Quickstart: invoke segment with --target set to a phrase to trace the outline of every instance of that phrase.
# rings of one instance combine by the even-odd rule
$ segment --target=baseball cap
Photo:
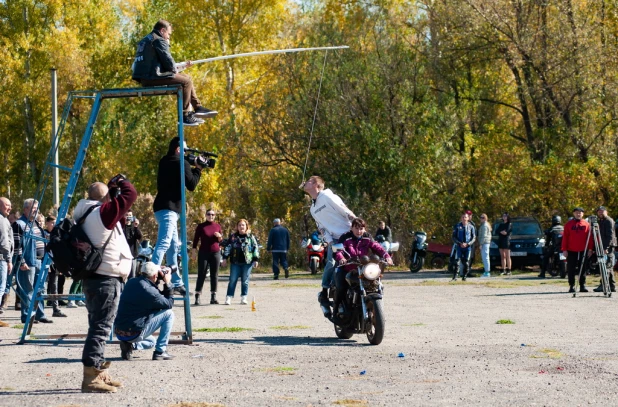
[[[603,211],[607,210],[605,206],[600,206],[595,210],[598,211]]]
[[[575,207],[572,212],[574,212],[579,211],[584,212],[584,209],[580,207]]]

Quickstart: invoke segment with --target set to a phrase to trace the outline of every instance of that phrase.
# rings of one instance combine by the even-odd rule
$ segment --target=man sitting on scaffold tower
[[[180,73],[170,52],[170,39],[172,32],[172,26],[168,21],[161,19],[155,25],[152,32],[145,37],[139,42],[134,62],[132,66],[133,73],[132,78],[144,86],[154,86],[180,84],[183,90],[183,126],[196,126],[204,122],[201,118],[208,118],[216,116],[218,112],[203,107],[197,96],[190,76]],[[187,61],[185,68],[191,66],[191,61]],[[189,110],[191,105],[194,111]]]

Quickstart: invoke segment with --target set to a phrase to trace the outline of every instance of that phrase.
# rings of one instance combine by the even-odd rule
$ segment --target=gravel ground
[[[68,406],[305,406],[328,405],[368,406],[498,405],[618,405],[618,357],[616,353],[616,300],[591,292],[574,298],[567,294],[564,280],[538,280],[530,275],[470,280],[449,285],[446,274],[391,272],[384,278],[387,327],[384,341],[378,346],[370,346],[365,336],[356,335],[350,340],[337,340],[331,324],[321,316],[316,297],[320,281],[307,275],[294,275],[288,280],[273,281],[266,275],[255,275],[249,292],[256,297],[257,311],[252,313],[250,305],[240,305],[238,295],[232,306],[206,305],[191,308],[193,328],[246,328],[235,332],[194,332],[194,345],[170,345],[169,352],[177,356],[173,361],[151,361],[151,351],[137,352],[138,358],[122,362],[118,345],[109,345],[106,354],[113,363],[111,373],[126,385],[115,394],[83,394],[79,391],[82,372],[80,344],[15,345],[22,330],[0,327],[0,406]],[[66,310],[68,319],[55,318],[54,325],[34,325],[33,334],[85,333],[86,311],[82,308]],[[12,325],[19,323],[18,313],[10,309],[1,318]],[[177,307],[175,331],[183,328],[181,307]],[[218,291],[223,295],[227,285],[224,281]],[[511,320],[513,324],[497,324],[497,320]]]

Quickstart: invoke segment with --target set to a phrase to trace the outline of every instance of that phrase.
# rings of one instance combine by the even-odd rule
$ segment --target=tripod
[[[586,240],[586,247],[587,249],[591,236],[593,240],[595,253],[597,257],[601,278],[604,296],[611,297],[611,292],[609,282],[609,273],[606,266],[607,256],[603,248],[599,225],[597,216],[590,216],[588,219],[591,227]],[[586,260],[584,259],[581,263],[579,272],[578,281],[580,281]],[[572,294],[576,298],[576,292]]]

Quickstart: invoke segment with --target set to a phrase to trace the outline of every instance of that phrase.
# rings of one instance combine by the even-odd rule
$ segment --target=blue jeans
[[[168,344],[174,321],[174,313],[170,308],[165,310],[160,310],[152,316],[138,337],[129,341],[130,342],[135,344],[134,347],[137,350],[146,350],[155,347],[155,351],[160,352],[165,352]],[[152,334],[160,328],[159,337],[156,339]]]
[[[17,274],[17,279],[18,289],[21,305],[21,319],[22,323],[25,323],[30,303],[33,297],[36,280],[38,278],[41,262],[37,259],[36,265],[25,270],[18,269]],[[35,314],[35,319],[37,320],[45,318],[44,309],[44,301],[39,301]],[[44,289],[42,285],[41,290]]]
[[[272,267],[274,275],[277,276],[280,274],[280,270],[278,266],[279,264],[283,267],[284,271],[288,269],[287,252],[272,252]]]
[[[487,273],[491,272],[490,271],[490,254],[489,256],[490,243],[486,243],[488,244],[482,244],[480,248],[481,257],[484,267],[484,271]]]
[[[167,266],[177,266],[177,257],[179,249],[179,243],[177,223],[179,216],[176,212],[169,210],[159,210],[154,213],[156,221],[158,225],[158,232],[157,239],[152,258],[152,262],[160,266],[165,255]],[[184,285],[179,273],[172,273],[171,280],[171,286],[176,287]]]
[[[324,269],[322,279],[322,288],[330,288],[333,279],[335,267],[335,260],[333,259],[332,246],[333,245],[329,244],[327,250],[327,255]]]
[[[5,260],[0,260],[0,298],[3,296],[7,285],[8,268],[8,264]],[[7,293],[8,295],[8,290]]]
[[[230,272],[229,283],[227,291],[227,296],[233,297],[234,295],[237,282],[238,278],[242,277],[241,290],[241,296],[247,296],[248,294],[250,275],[252,269],[253,263],[249,264],[230,264]]]
[[[106,342],[110,337],[111,329],[116,316],[122,285],[119,279],[110,277],[103,277],[101,278],[92,278],[83,280],[83,291],[84,291],[86,307],[88,311],[88,333],[85,342],[82,354],[82,363],[87,367],[95,367],[99,370],[105,361],[105,350]]]

